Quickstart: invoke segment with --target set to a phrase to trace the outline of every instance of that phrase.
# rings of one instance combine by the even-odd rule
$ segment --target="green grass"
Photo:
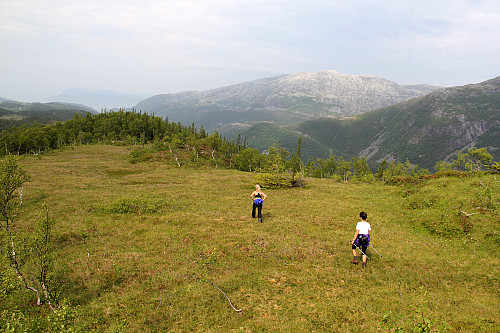
[[[255,174],[227,170],[179,168],[157,162],[127,163],[129,147],[94,145],[55,151],[38,157],[25,157],[20,162],[33,178],[24,188],[24,203],[19,226],[28,229],[42,202],[47,202],[56,221],[57,263],[54,277],[62,294],[78,312],[76,325],[85,331],[114,332],[122,328],[126,332],[318,332],[388,331],[382,320],[387,313],[409,331],[425,319],[436,322],[434,330],[445,324],[450,332],[495,332],[499,326],[498,203],[498,176],[432,179],[411,187],[376,184],[346,184],[324,179],[310,179],[306,189],[264,190],[268,196],[263,208],[264,224],[252,219],[250,195]],[[372,244],[383,257],[369,248],[370,261],[366,269],[352,265],[350,243],[361,210],[367,212],[372,228]],[[0,310],[21,304],[11,297],[0,303]],[[220,288],[240,312],[234,312],[225,296],[214,285]],[[31,296],[22,290],[12,295],[27,298]],[[476,213],[465,219],[459,212]]]

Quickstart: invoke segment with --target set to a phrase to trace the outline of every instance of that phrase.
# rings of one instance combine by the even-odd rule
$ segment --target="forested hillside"
[[[96,111],[90,107],[78,104],[64,103],[60,102],[38,103],[16,102],[18,101],[3,100],[5,101],[0,101],[0,108],[10,110],[14,112],[24,112],[28,111],[37,112],[45,112],[57,110],[76,111],[85,112],[96,113]]]
[[[351,158],[336,154],[333,150],[326,151],[326,146],[317,151],[318,143],[295,134],[287,137],[286,143],[291,144],[292,140],[297,140],[294,149],[287,149],[282,146],[280,140],[271,140],[264,154],[250,146],[245,138],[240,136],[235,140],[229,140],[215,132],[208,134],[203,128],[197,129],[194,124],[186,126],[143,113],[131,111],[120,111],[95,114],[88,113],[83,117],[77,114],[69,121],[46,125],[21,126],[2,131],[0,135],[0,155],[13,154],[37,154],[61,147],[100,143],[134,145],[135,149],[131,153],[130,158],[135,161],[158,159],[180,166],[183,164],[199,166],[203,165],[226,168],[235,168],[241,171],[265,171],[271,173],[273,177],[262,180],[274,186],[302,186],[301,179],[307,176],[333,178],[370,182],[377,178],[387,180],[397,176],[410,177],[420,177],[429,171],[411,163],[397,160],[384,161],[379,164],[369,165],[367,158],[355,156]],[[472,149],[446,164],[446,170],[461,170],[493,168],[497,170],[493,163],[491,154],[483,149]],[[277,130],[274,125],[262,125],[254,135],[266,135]],[[311,151],[324,157],[304,159]],[[305,148],[309,149],[307,153],[303,153]],[[472,167],[467,166],[470,160]]]
[[[342,156],[344,155],[337,150],[333,150],[327,146],[320,143],[314,139],[301,136],[300,133],[294,132],[271,123],[263,123],[253,126],[249,129],[238,134],[247,140],[247,143],[256,149],[262,152],[267,150],[279,141],[281,146],[291,152],[295,150],[299,137],[302,141],[302,160],[305,162],[319,158],[327,158],[333,155]]]
[[[500,160],[500,77],[482,83],[439,90],[422,97],[348,118],[324,118],[307,121],[289,128],[351,158],[355,156],[365,157],[370,161],[378,163],[383,161],[406,160],[426,168],[432,168],[436,162],[443,160],[447,161],[456,158],[457,153],[473,147],[487,147],[496,160]]]
[[[63,103],[27,103],[5,100],[0,102],[0,131],[7,130],[13,127],[18,127],[24,125],[29,126],[35,124],[52,124],[56,122],[63,122],[72,119],[75,113],[83,116],[88,113],[97,113],[92,109],[82,105]]]
[[[0,146],[5,149],[0,149],[0,155],[11,154],[36,154],[53,149],[69,146],[102,143],[116,143],[136,145],[140,146],[151,145],[156,152],[166,149],[173,151],[177,156],[177,151],[189,152],[191,147],[198,156],[207,146],[213,160],[217,158],[227,159],[228,163],[238,150],[246,147],[244,142],[230,142],[219,136],[216,132],[209,135],[202,128],[198,130],[195,125],[185,126],[179,123],[172,123],[159,117],[133,111],[120,111],[95,114],[87,113],[82,117],[76,112],[71,120],[47,125],[41,125],[13,127],[8,130],[4,130],[0,135]]]

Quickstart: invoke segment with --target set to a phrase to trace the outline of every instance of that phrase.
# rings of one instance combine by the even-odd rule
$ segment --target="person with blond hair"
[[[257,208],[258,214],[258,220],[261,224],[262,222],[262,208],[264,200],[267,198],[266,194],[262,191],[260,185],[256,184],[258,185],[255,185],[255,191],[252,192],[251,196],[253,203],[252,214],[252,218],[255,218],[255,213]]]

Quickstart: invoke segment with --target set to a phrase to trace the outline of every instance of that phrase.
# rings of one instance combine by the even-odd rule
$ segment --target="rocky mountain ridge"
[[[187,124],[195,123],[208,129],[220,129],[223,125],[232,123],[251,124],[263,121],[269,121],[279,125],[288,125],[302,121],[319,117],[340,116],[351,116],[423,95],[439,87],[425,85],[403,86],[382,78],[368,75],[352,75],[342,74],[335,71],[322,71],[314,73],[299,73],[261,79],[206,91],[156,95],[137,104],[136,109],[140,110]]]
[[[365,113],[349,119],[318,119],[305,122],[292,127],[292,129],[333,149],[337,149],[351,156],[363,156],[372,161],[377,162],[409,159],[411,162],[427,168],[432,168],[436,162],[442,160],[446,161],[455,156],[457,152],[473,147],[486,147],[496,160],[500,160],[500,77],[480,83],[442,89],[414,99]]]

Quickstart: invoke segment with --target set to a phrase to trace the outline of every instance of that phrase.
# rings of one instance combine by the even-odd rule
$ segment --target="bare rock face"
[[[327,116],[351,116],[423,95],[438,88],[424,85],[414,86],[402,86],[388,80],[368,75],[348,75],[339,73],[335,71],[322,71],[314,73],[299,73],[257,80],[201,92],[187,92],[172,94],[156,95],[139,103],[136,108],[146,112],[161,116],[167,116],[173,120],[189,123],[193,121],[203,126],[203,118],[208,114],[217,117],[227,117],[228,113],[260,112],[262,121],[272,121],[278,124],[287,125],[303,120]],[[242,117],[240,122],[244,123],[252,121],[251,117]],[[216,123],[227,124],[224,118]]]
[[[335,71],[324,71],[315,73],[300,73],[287,76],[275,81],[271,83],[274,93],[271,97],[278,100],[282,100],[285,96],[291,101],[301,98],[308,98],[320,105],[323,105],[323,115],[336,115],[351,116],[382,107],[394,104],[415,97],[420,96],[426,92],[421,90],[400,86],[393,82],[373,76],[367,75],[351,75],[341,74]]]
[[[367,112],[353,118],[311,120],[295,126],[296,130],[312,139],[316,140],[334,150],[340,151],[347,156],[361,156],[375,162],[398,160],[402,161],[407,160],[426,168],[432,168],[437,161],[446,161],[455,157],[458,152],[474,147],[486,147],[497,161],[500,157],[500,77],[476,84],[440,89],[419,97],[386,107]]]

